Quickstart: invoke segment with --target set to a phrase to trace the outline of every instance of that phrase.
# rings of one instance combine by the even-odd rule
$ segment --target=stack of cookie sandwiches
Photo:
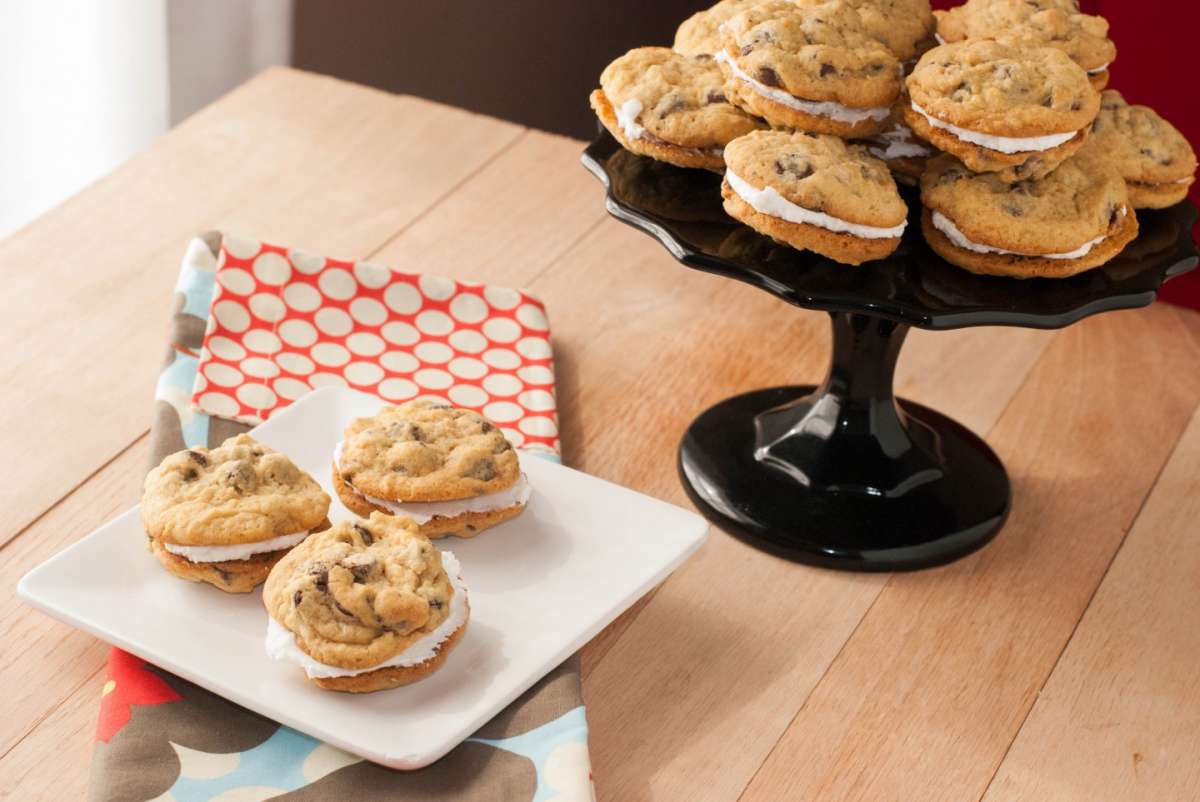
[[[172,454],[146,476],[140,512],[149,540],[150,550],[168,572],[188,580],[208,583],[227,592],[246,593],[264,581],[272,567],[291,549],[305,540],[312,532],[328,528],[329,496],[285,455],[275,452],[243,434],[229,440],[216,449],[196,448]]]
[[[724,0],[682,22],[673,49],[690,70],[647,68],[649,50],[664,64],[673,61],[657,47],[633,50],[606,68],[592,105],[625,148],[687,167],[677,151],[661,152],[661,143],[697,147],[712,159],[695,165],[725,171],[722,193],[727,214],[777,241],[851,265],[884,258],[897,249],[908,211],[895,182],[919,186],[924,207],[921,229],[930,246],[948,262],[973,272],[1014,277],[1066,277],[1108,262],[1138,234],[1136,208],[1161,208],[1185,198],[1198,165],[1190,144],[1168,123],[1145,106],[1129,106],[1117,92],[1102,92],[1116,54],[1105,19],[1081,13],[1076,0],[971,0],[948,11],[931,12],[928,0]],[[719,104],[720,112],[696,113],[700,97]],[[697,130],[711,118],[724,121],[705,139]],[[636,100],[617,113],[612,98]],[[736,118],[743,131],[724,122]]]
[[[1103,17],[1080,13],[1077,0],[968,0],[963,5],[944,11],[935,11],[938,45],[968,40],[997,40],[1021,48],[1049,47],[1060,50],[1082,68],[1097,92],[1105,87],[1109,79],[1109,65],[1115,60],[1116,48],[1108,36],[1109,24]]]
[[[262,595],[269,617],[265,648],[271,658],[300,666],[311,681],[324,689],[361,693],[398,687],[420,680],[438,669],[465,632],[470,609],[458,562],[450,552],[439,552],[408,518],[374,513],[366,521],[344,521],[311,537],[290,552],[272,569]]]
[[[419,399],[396,407],[386,407],[374,416],[353,420],[333,454],[333,484],[338,497],[349,510],[364,516],[381,513],[412,518],[426,537],[437,538],[447,536],[472,537],[489,528],[520,514],[532,493],[526,476],[521,472],[518,454],[498,428],[475,412]]]

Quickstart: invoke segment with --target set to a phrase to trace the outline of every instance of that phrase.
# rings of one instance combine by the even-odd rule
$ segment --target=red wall
[[[1081,0],[1082,11],[1105,16],[1110,22],[1110,36],[1117,45],[1118,55],[1111,72],[1110,87],[1120,90],[1129,102],[1149,105],[1183,132],[1194,145],[1200,144],[1200,94],[1192,85],[1194,70],[1189,56],[1197,46],[1196,31],[1200,29],[1200,3],[1191,0]],[[1166,284],[1161,297],[1167,300],[1200,309],[1200,269]],[[1192,186],[1191,199],[1200,206],[1200,182]],[[934,8],[948,8],[959,3],[946,0],[933,0]],[[1193,236],[1200,234],[1199,225]]]

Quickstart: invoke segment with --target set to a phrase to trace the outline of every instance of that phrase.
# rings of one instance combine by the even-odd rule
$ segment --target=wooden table
[[[596,786],[601,800],[1184,800],[1200,795],[1200,316],[1160,304],[1144,310],[1102,315],[1056,333],[1004,328],[912,334],[900,363],[897,389],[958,419],[987,438],[1008,465],[1015,491],[1013,515],[996,542],[952,566],[908,575],[854,575],[807,568],[761,554],[716,531],[698,555],[584,649],[584,679]],[[828,349],[827,316],[799,311],[746,286],[683,269],[656,243],[605,216],[600,185],[578,164],[580,143],[429,103],[282,69],[258,77],[192,118],[114,173],[0,244],[0,305],[4,481],[0,483],[0,688],[0,798],[68,800],[83,798],[107,645],[19,604],[12,591],[22,573],[137,501],[146,457],[146,435],[178,261],[191,234],[214,227],[334,255],[367,258],[406,269],[526,286],[546,301],[554,331],[565,460],[580,469],[684,505],[674,466],[675,447],[685,425],[708,404],[751,387],[820,380]]]

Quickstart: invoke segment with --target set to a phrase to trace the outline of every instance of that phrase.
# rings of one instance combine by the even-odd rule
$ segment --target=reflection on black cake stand
[[[988,324],[1057,329],[1099,312],[1149,305],[1164,280],[1196,267],[1198,253],[1190,235],[1197,209],[1186,202],[1163,211],[1139,212],[1142,233],[1119,257],[1102,267],[1065,280],[1019,280],[977,276],[944,263],[921,240],[916,197],[909,197],[910,224],[898,252],[887,259],[856,268],[782,246],[733,221],[721,211],[720,177],[703,171],[679,169],[626,152],[605,132],[583,153],[583,162],[607,187],[606,207],[613,216],[655,237],[684,265],[749,283],[797,306],[830,313],[834,344],[829,372],[821,386],[786,386],[753,391],[722,401],[701,414],[689,427],[679,448],[679,470],[688,495],[706,516],[724,530],[760,548],[806,563],[853,570],[904,570],[943,564],[979,548],[997,533],[1010,511],[1010,485],[1002,463],[982,439],[938,412],[893,396],[893,372],[908,327],[941,330]]]

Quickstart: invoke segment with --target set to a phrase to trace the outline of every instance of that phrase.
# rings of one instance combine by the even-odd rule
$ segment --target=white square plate
[[[136,507],[29,572],[17,586],[20,597],[46,612],[256,712],[367,759],[393,768],[416,769],[438,760],[585,643],[695,551],[705,539],[708,524],[696,514],[525,453],[521,460],[534,491],[524,514],[472,540],[446,538],[435,542],[458,555],[470,594],[471,618],[467,633],[440,670],[415,685],[364,695],[323,691],[307,681],[300,667],[271,661],[263,651],[267,618],[259,592],[235,595],[169,576],[149,553]],[[253,431],[256,438],[287,455],[317,479],[334,500],[329,516],[335,521],[351,516],[329,488],[331,454],[346,424],[354,417],[373,414],[381,405],[379,399],[342,388],[325,388],[295,403]]]

